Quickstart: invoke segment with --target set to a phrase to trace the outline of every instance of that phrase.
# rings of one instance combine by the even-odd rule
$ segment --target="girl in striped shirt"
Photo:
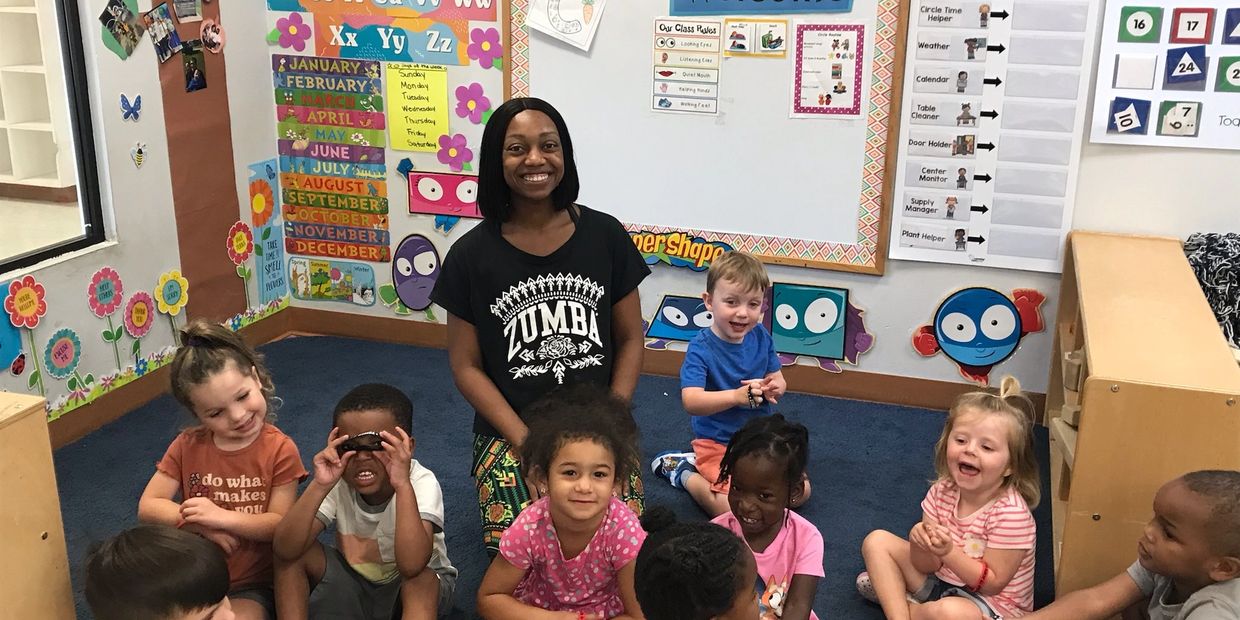
[[[1032,610],[1036,526],[1030,511],[1040,500],[1040,480],[1032,443],[1031,406],[1014,377],[1004,377],[998,395],[980,391],[961,395],[951,409],[936,448],[935,466],[938,476],[922,503],[923,519],[911,529],[907,540],[880,529],[868,535],[861,547],[867,570],[858,577],[857,586],[862,595],[880,604],[890,620],[946,618],[973,620],[998,620],[1022,617]]]

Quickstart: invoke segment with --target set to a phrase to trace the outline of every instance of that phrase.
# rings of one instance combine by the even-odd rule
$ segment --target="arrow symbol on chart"
[[[1006,49],[1004,45],[999,44],[997,45],[988,45],[987,50],[991,52],[1003,53]]]
[[[980,244],[986,241],[984,237],[979,235],[980,236],[970,236],[966,239],[970,242]]]
[[[976,206],[971,206],[970,211],[980,213],[985,214],[990,210],[984,205],[978,206],[974,205]]]
[[[984,84],[989,85],[993,85],[997,86],[1002,84],[1002,80],[999,78],[985,78],[983,81]]]
[[[980,175],[974,175],[974,180],[989,183],[993,178],[988,174],[982,174]]]
[[[989,16],[1005,20],[1010,14],[1005,10],[1003,11],[991,12]]]
[[[980,116],[985,118],[996,119],[998,115],[997,111],[990,110],[980,112]]]
[[[991,143],[978,143],[977,146],[978,149],[982,149],[990,151],[994,150],[995,146]]]

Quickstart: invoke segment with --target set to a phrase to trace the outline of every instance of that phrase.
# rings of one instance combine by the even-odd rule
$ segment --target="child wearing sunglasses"
[[[313,458],[313,479],[281,522],[272,541],[276,559],[275,585],[278,616],[283,619],[304,619],[308,617],[432,619],[449,611],[457,574],[446,553],[442,491],[433,473],[412,457],[415,443],[412,437],[412,403],[402,392],[387,384],[367,384],[354,388],[337,403],[326,447]],[[336,548],[319,544],[316,537],[331,523],[336,523]]]

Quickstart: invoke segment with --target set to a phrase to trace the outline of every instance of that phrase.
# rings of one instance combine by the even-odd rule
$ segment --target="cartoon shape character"
[[[759,600],[760,620],[777,620],[782,617],[784,603],[786,599],[789,583],[786,576],[778,581],[772,574],[764,584],[759,576],[759,590],[761,594]]]
[[[955,292],[944,300],[936,310],[932,325],[923,325],[914,332],[912,339],[913,348],[921,355],[928,357],[941,351],[959,366],[961,376],[987,386],[989,373],[992,367],[1004,361],[1014,353],[1020,341],[1026,334],[1041,331],[1045,327],[1039,310],[1046,297],[1034,289],[1018,289],[1013,291],[1011,299],[996,290],[980,287],[972,287]]]
[[[476,176],[450,173],[428,173],[409,171],[410,212],[440,215],[451,215],[477,218],[481,217],[477,204],[478,185]]]
[[[423,310],[431,305],[430,295],[440,272],[440,258],[436,249],[429,239],[421,235],[410,235],[401,241],[393,255],[392,268],[392,277],[398,298],[407,307],[413,310]]]
[[[678,341],[690,341],[704,328],[708,328],[712,321],[712,315],[705,307],[703,299],[696,297],[665,295],[646,332],[646,337]]]
[[[844,359],[845,333],[845,310],[848,304],[848,290],[836,288],[776,283],[772,287],[772,309],[771,332],[776,351],[787,354],[812,356],[837,360]]]

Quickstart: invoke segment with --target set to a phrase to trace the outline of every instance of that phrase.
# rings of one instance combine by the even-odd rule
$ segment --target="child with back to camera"
[[[181,345],[171,364],[171,391],[178,401],[191,411],[200,425],[181,432],[168,448],[139,500],[138,516],[141,521],[179,527],[197,533],[220,546],[228,557],[231,605],[238,619],[274,618],[271,540],[277,525],[296,499],[296,484],[307,475],[294,442],[272,424],[273,383],[260,355],[225,327],[197,320],[180,330]]]
[[[1103,620],[1127,610],[1123,618],[1147,618],[1151,620],[1233,620],[1240,617],[1240,471],[1206,470],[1188,473],[1163,485],[1153,499],[1154,515],[1137,542],[1137,560],[1124,572],[1097,586],[1071,593],[1029,616],[1027,620]]]
[[[634,444],[635,428],[627,405],[604,387],[580,383],[551,393],[528,407],[523,416],[530,426],[522,451],[523,474],[538,488],[540,498],[522,511],[500,540],[499,552],[479,585],[477,612],[487,620],[520,618],[524,620],[580,620],[639,619],[643,617],[634,592],[634,562],[645,536],[634,512],[615,495],[631,470],[637,465]]]
[[[217,545],[197,535],[163,525],[141,525],[122,532],[106,541],[90,554],[85,565],[85,597],[95,620],[231,620],[235,618],[228,596],[229,572],[224,554]]]
[[[728,512],[728,482],[720,474],[720,463],[726,448],[734,433],[750,418],[771,413],[771,408],[784,394],[786,387],[772,337],[762,324],[764,296],[771,283],[762,263],[749,254],[731,250],[712,262],[708,270],[706,291],[703,295],[705,309],[711,314],[710,323],[689,344],[681,370],[682,402],[689,415],[695,438],[692,443],[692,452],[663,451],[650,465],[654,473],[669,480],[673,487],[685,489],[710,517]],[[809,485],[806,479],[794,505],[799,507],[809,496]]]
[[[728,498],[730,511],[715,517],[712,522],[725,527],[743,539],[754,555],[758,573],[756,587],[760,597],[762,620],[817,620],[812,607],[819,581],[824,577],[824,541],[818,529],[810,522],[791,510],[802,490],[808,459],[808,430],[802,425],[786,421],[780,414],[752,419],[733,436],[721,463],[721,478],[731,482]]]
[[[868,572],[859,575],[856,586],[863,596],[880,604],[887,618],[924,620],[941,618],[1001,620],[1025,616],[1032,610],[1036,525],[1030,511],[1040,500],[1040,481],[1032,441],[1030,402],[1021,394],[1019,383],[1012,377],[1003,377],[998,395],[983,391],[961,395],[951,409],[936,447],[935,467],[938,477],[922,502],[923,518],[910,531],[908,540],[882,530],[872,531],[863,542],[862,552]],[[910,592],[916,603],[905,599]]]
[[[397,388],[384,384],[364,384],[351,389],[336,405],[326,447],[313,457],[313,479],[277,528],[273,545],[276,556],[276,588],[279,616],[284,620],[313,617],[389,620],[399,608],[402,620],[430,620],[449,611],[458,573],[447,558],[442,490],[434,474],[413,458],[412,401]],[[315,539],[328,525],[336,525],[336,548],[319,544]]]
[[[635,590],[637,599],[647,620],[759,620],[758,602],[754,586],[757,579],[757,568],[752,553],[737,535],[716,524],[697,522],[679,522],[669,508],[658,507],[648,510],[641,518],[641,523],[648,535],[636,559],[635,576]]]

